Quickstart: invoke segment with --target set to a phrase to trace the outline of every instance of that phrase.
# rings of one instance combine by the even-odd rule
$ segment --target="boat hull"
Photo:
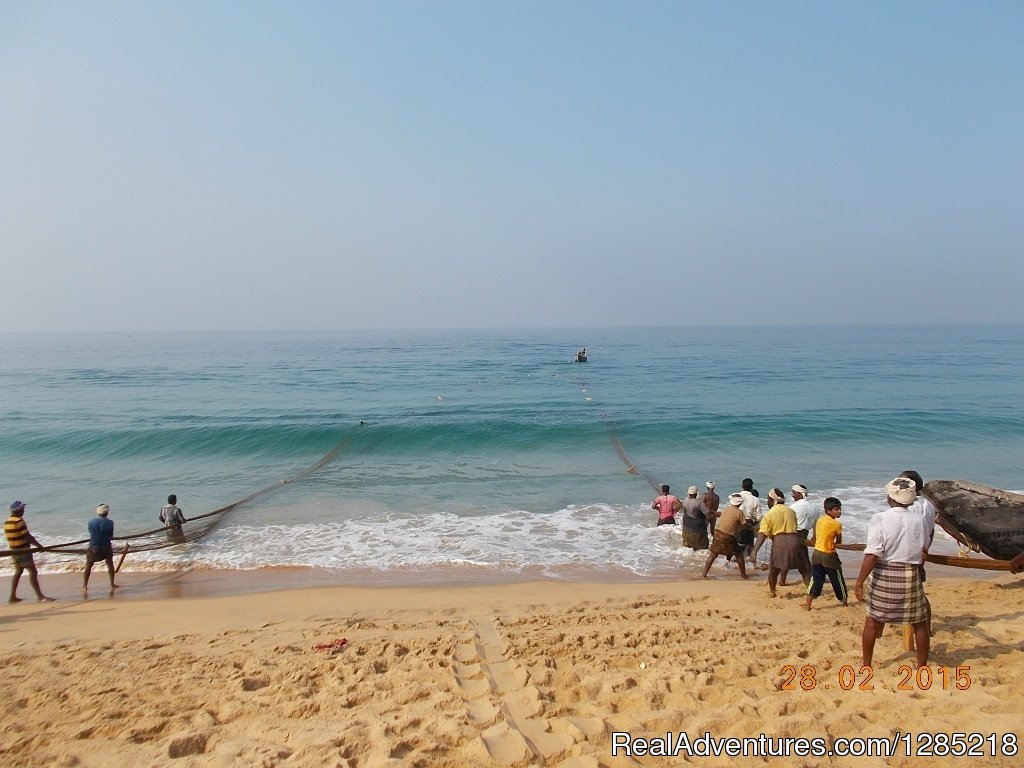
[[[937,510],[936,522],[948,533],[964,545],[998,560],[1010,560],[1024,552],[1024,496],[966,481],[937,480],[924,484],[924,494],[935,503]]]

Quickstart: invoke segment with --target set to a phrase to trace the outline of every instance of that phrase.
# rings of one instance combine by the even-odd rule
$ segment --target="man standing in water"
[[[88,522],[89,544],[87,552],[83,586],[82,591],[87,593],[89,580],[92,568],[95,562],[101,560],[105,561],[108,573],[111,593],[117,586],[114,581],[115,575],[115,569],[113,563],[113,557],[112,540],[114,532],[114,522],[108,518],[109,506],[105,503],[99,505],[96,509],[96,516]]]
[[[701,501],[703,510],[709,526],[709,534],[712,538],[715,531],[717,517],[720,504],[720,497],[715,491],[715,483],[707,480],[706,485],[707,490],[703,495]]]
[[[30,532],[24,519],[25,503],[19,500],[12,502],[9,506],[10,515],[5,522],[4,531],[14,567],[9,602],[14,603],[22,601],[15,595],[23,572],[28,570],[30,583],[39,601],[54,601],[42,593],[39,583],[37,569],[30,549],[31,545],[39,548],[43,547]]]
[[[682,504],[678,498],[670,494],[670,486],[664,483],[661,487],[661,496],[657,497],[652,504],[652,508],[658,511],[659,515],[657,526],[668,524],[674,525],[676,522],[674,514],[682,508]]]
[[[862,635],[862,660],[864,665],[871,666],[876,638],[880,635],[885,624],[912,624],[914,631],[918,667],[927,665],[930,647],[927,606],[920,571],[926,545],[925,525],[922,515],[910,509],[917,496],[913,479],[899,477],[886,484],[887,509],[872,516],[869,522],[863,562],[855,585],[855,597],[868,605]]]
[[[177,499],[175,494],[172,494],[167,497],[167,504],[162,507],[159,514],[159,520],[167,526],[167,535],[169,540],[176,543],[184,543],[186,540],[182,529],[182,525],[186,520],[181,509],[176,505]]]
[[[687,498],[682,501],[682,529],[681,533],[683,546],[698,550],[708,549],[707,521],[700,501],[697,497],[698,491],[697,486],[689,486]]]

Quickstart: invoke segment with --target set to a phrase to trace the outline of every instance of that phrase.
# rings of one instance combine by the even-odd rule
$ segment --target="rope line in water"
[[[606,427],[609,440],[615,452],[624,464],[628,474],[637,475],[643,478],[656,493],[660,493],[660,485],[654,477],[639,469],[629,456],[618,435],[615,423],[605,414],[601,414],[602,420]],[[589,392],[589,384],[573,375],[574,382],[582,385],[584,392]],[[592,397],[587,399],[592,401]]]
[[[339,442],[319,460],[291,477],[256,491],[230,504],[186,520],[181,526],[181,535],[174,526],[164,526],[143,532],[113,537],[115,542],[125,542],[132,552],[156,550],[200,540],[214,530],[226,514],[263,497],[267,496],[311,475],[330,463],[350,445],[360,428],[353,428],[346,433]],[[89,538],[55,545],[27,549],[31,553],[40,552],[73,555],[83,555],[87,553]],[[13,551],[1,550],[0,556],[12,556],[16,554],[25,554],[26,550]]]

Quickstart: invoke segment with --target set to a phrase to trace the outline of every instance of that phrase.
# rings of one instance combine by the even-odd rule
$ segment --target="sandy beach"
[[[959,578],[955,569],[935,568],[927,584],[935,615],[930,678],[899,668],[914,660],[891,627],[879,642],[870,679],[859,663],[863,606],[840,607],[829,591],[806,613],[799,585],[782,588],[778,599],[769,598],[762,574],[748,583],[719,568],[715,580],[640,584],[531,583],[437,588],[367,588],[328,586],[313,572],[122,574],[122,589],[109,599],[101,571],[89,600],[82,600],[76,575],[43,576],[43,586],[58,602],[4,605],[0,617],[4,687],[0,761],[4,766],[489,766],[773,765],[786,766],[1020,765],[1024,698],[1024,579],[1005,574],[989,578]],[[687,755],[707,733],[714,739],[767,737],[774,750],[795,745],[781,737],[819,739],[830,750],[854,738],[897,738],[892,757],[797,756],[762,758]],[[940,734],[965,734],[944,745]]]

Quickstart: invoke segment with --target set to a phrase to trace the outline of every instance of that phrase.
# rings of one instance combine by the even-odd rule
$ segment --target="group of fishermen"
[[[8,603],[22,602],[17,596],[17,590],[23,573],[28,572],[30,584],[39,601],[53,601],[41,591],[32,548],[45,549],[31,533],[24,518],[27,505],[24,501],[16,500],[8,506],[9,515],[4,525],[4,532],[14,569]],[[113,545],[114,523],[109,517],[110,508],[108,504],[102,503],[96,507],[95,516],[88,521],[87,528],[89,537],[82,591],[87,593],[92,568],[96,562],[105,562],[109,577],[110,591],[116,589]],[[169,541],[173,543],[184,543],[186,539],[182,527],[187,520],[178,505],[176,495],[171,494],[157,516],[165,526]]]
[[[787,505],[784,493],[776,487],[768,493],[768,511],[762,517],[760,497],[750,478],[745,478],[739,491],[728,496],[728,505],[722,508],[713,481],[706,484],[707,490],[699,500],[696,486],[691,486],[684,501],[671,494],[669,485],[661,485],[661,494],[651,505],[659,514],[658,525],[675,523],[680,512],[683,546],[710,550],[701,575],[704,579],[719,555],[736,562],[741,578],[747,579],[746,562],[756,566],[758,554],[767,540],[772,542],[767,565],[769,593],[775,598],[777,585],[785,585],[788,572],[796,569],[803,578],[807,594],[805,606],[810,611],[813,600],[821,595],[825,579],[829,579],[837,598],[844,606],[848,604],[846,584],[836,546],[842,543],[841,501],[833,496],[825,499],[819,511],[808,501],[808,490],[802,483],[791,487],[792,502]],[[915,470],[907,470],[885,486],[887,506],[870,518],[863,558],[854,589],[855,598],[866,604],[867,613],[862,633],[862,663],[870,666],[876,641],[886,624],[912,625],[918,666],[927,665],[931,632],[931,609],[924,592],[925,573],[924,561],[934,536],[936,506],[922,493],[923,479]]]

